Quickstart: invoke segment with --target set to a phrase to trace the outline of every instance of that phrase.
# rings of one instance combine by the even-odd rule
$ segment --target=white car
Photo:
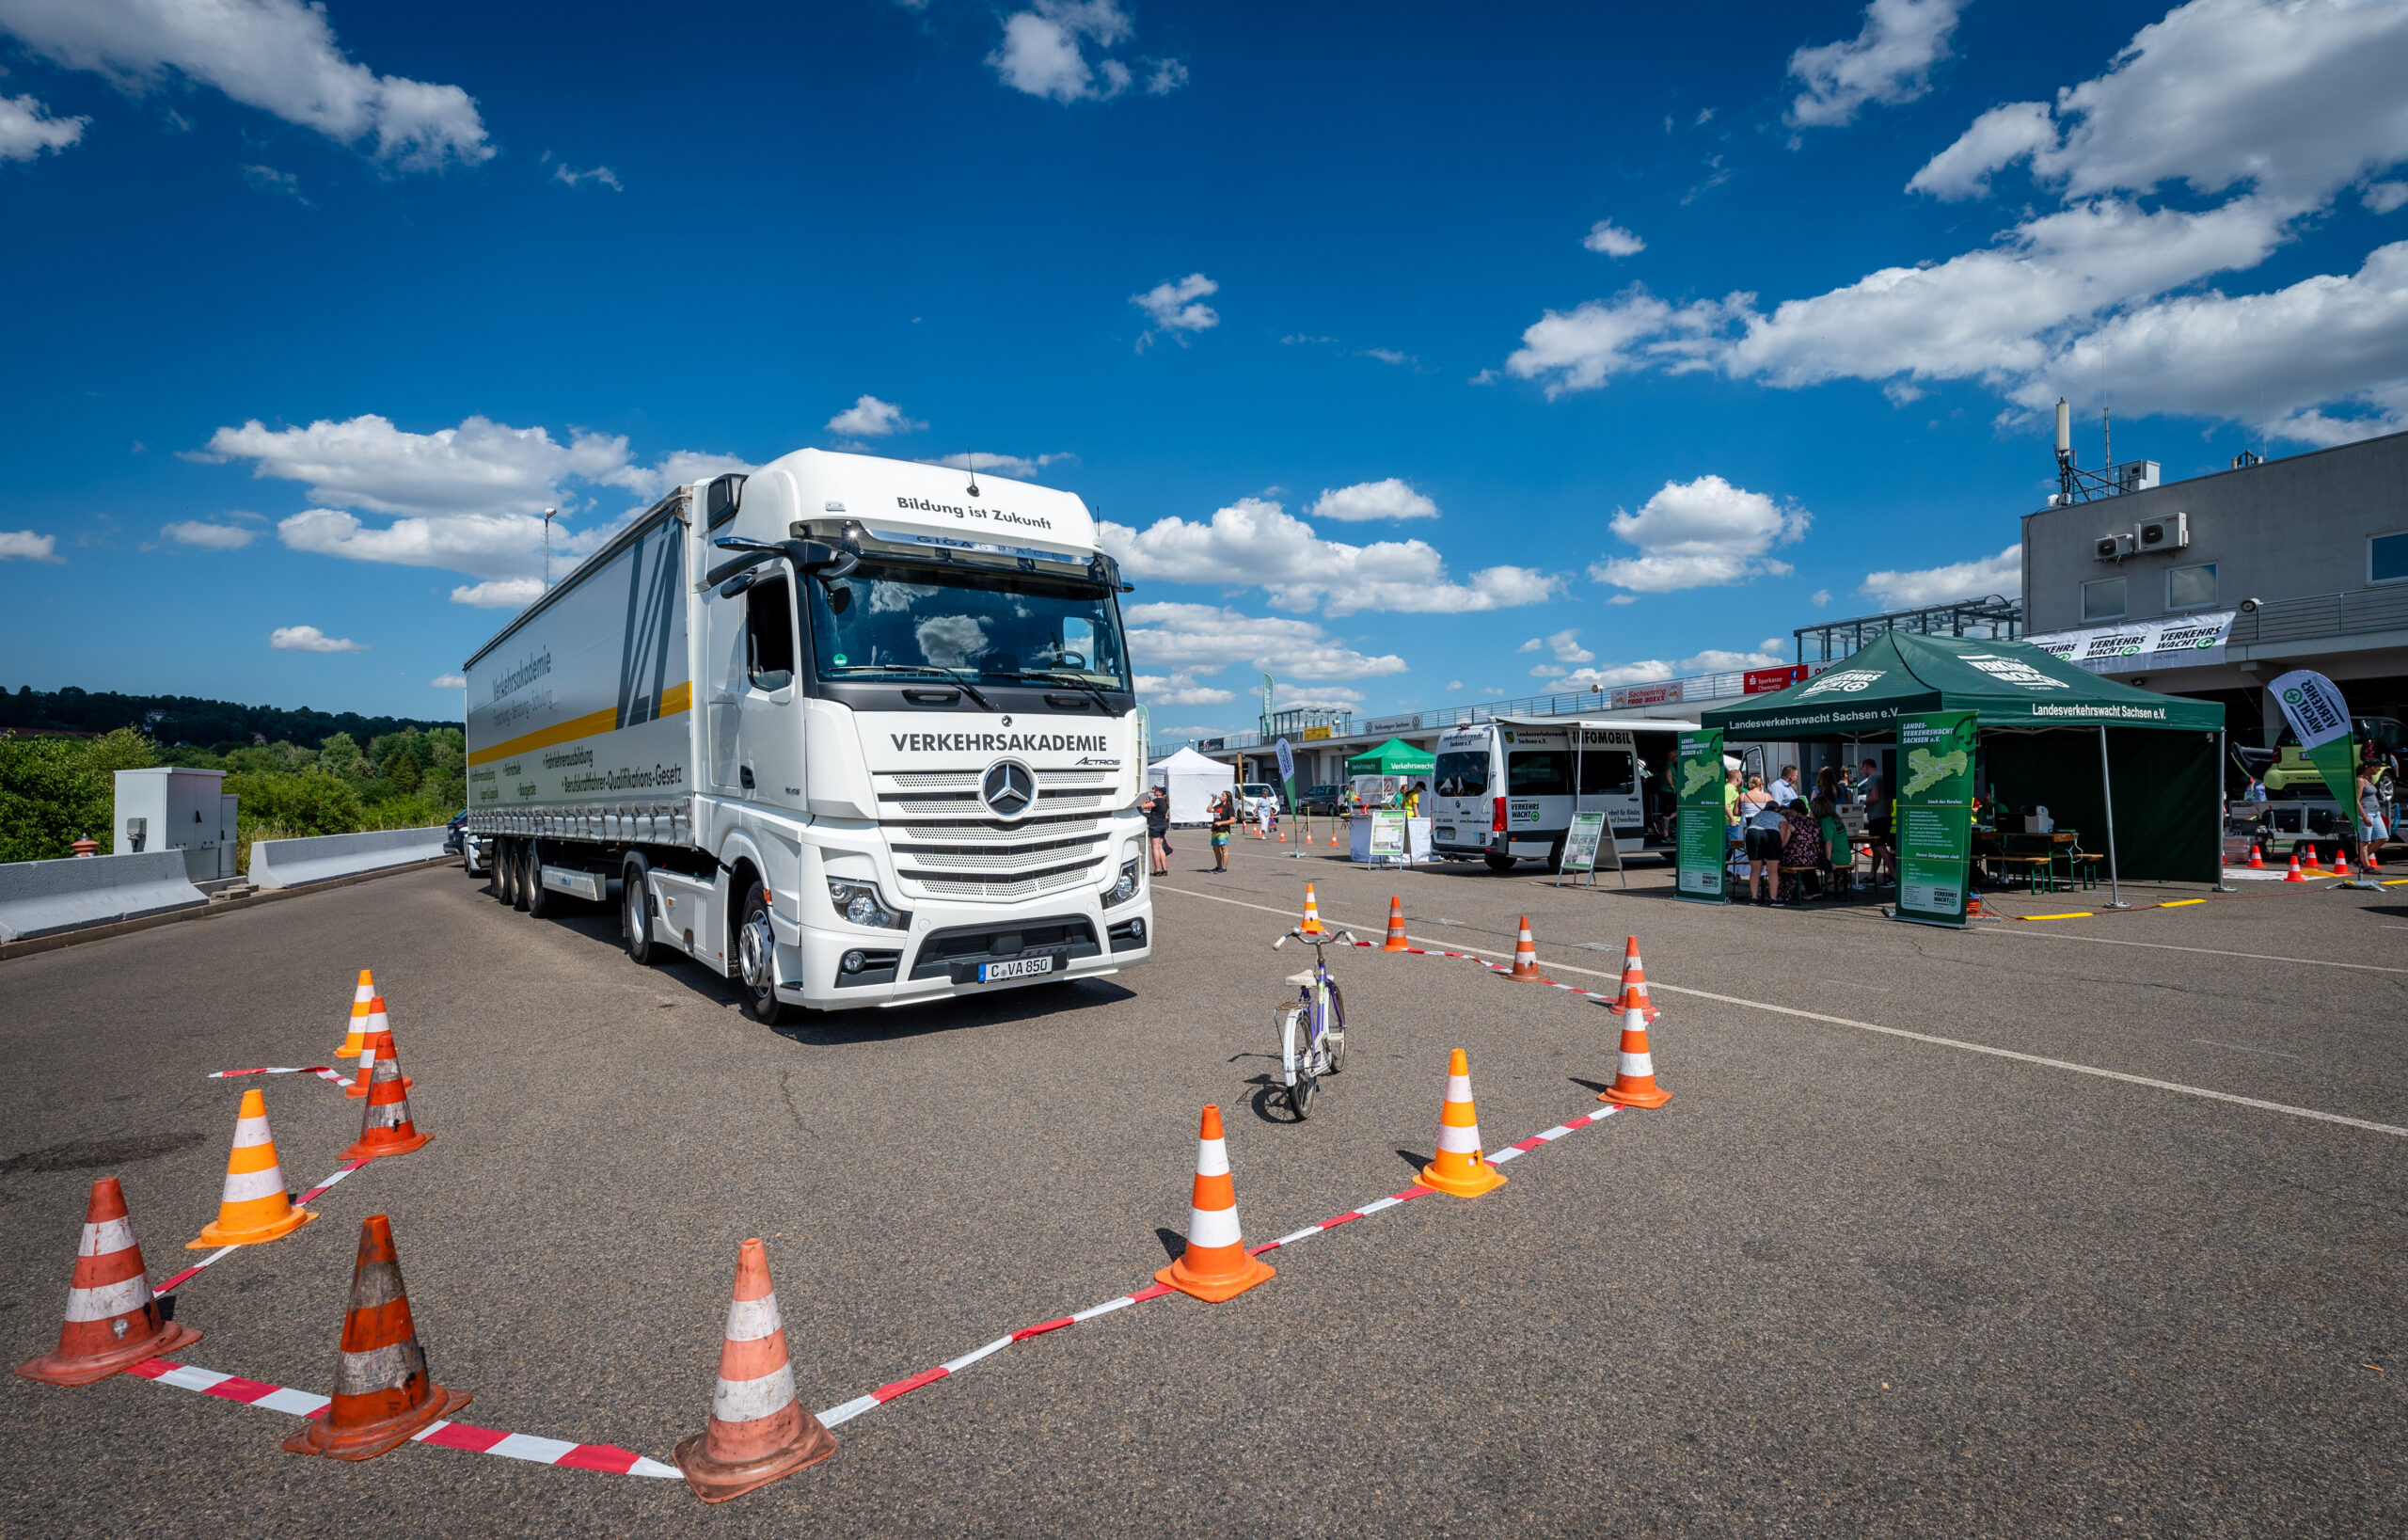
[[[1267,784],[1247,784],[1236,787],[1242,818],[1249,821],[1258,819],[1259,816],[1258,803],[1267,799],[1275,814],[1285,811],[1276,788]]]

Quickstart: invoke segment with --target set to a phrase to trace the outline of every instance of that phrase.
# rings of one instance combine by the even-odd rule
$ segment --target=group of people
[[[1812,869],[1824,875],[1823,891],[1831,891],[1830,876],[1836,869],[1853,873],[1855,861],[1851,838],[1838,813],[1841,807],[1861,802],[1868,808],[1865,834],[1874,855],[1869,881],[1878,887],[1894,883],[1894,858],[1890,855],[1891,815],[1877,760],[1865,758],[1861,779],[1849,783],[1834,766],[1819,770],[1813,793],[1800,792],[1796,765],[1784,765],[1769,787],[1759,774],[1743,777],[1738,768],[1727,770],[1725,790],[1726,843],[1748,865],[1747,891],[1735,900],[1782,907],[1802,898],[1804,874]],[[1890,881],[1881,878],[1885,858],[1893,863]]]
[[[1147,821],[1151,874],[1158,877],[1169,873],[1171,815],[1168,791],[1161,786],[1149,786],[1137,805]],[[1213,873],[1227,873],[1229,840],[1242,818],[1235,792],[1224,791],[1209,806],[1209,839],[1214,858]],[[1264,818],[1267,831],[1271,815],[1259,806],[1257,815]],[[1259,802],[1268,805],[1270,799],[1259,799]]]

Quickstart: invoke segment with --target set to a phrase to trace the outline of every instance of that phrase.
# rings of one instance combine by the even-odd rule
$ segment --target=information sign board
[[[1676,893],[1681,898],[1712,903],[1726,902],[1726,847],[1722,734],[1719,729],[1679,734],[1674,769],[1678,813]]]
[[[1898,762],[1896,836],[1900,880],[1895,917],[1924,923],[1961,927],[1966,924],[1976,713],[1960,711],[1900,715],[1896,720]]]

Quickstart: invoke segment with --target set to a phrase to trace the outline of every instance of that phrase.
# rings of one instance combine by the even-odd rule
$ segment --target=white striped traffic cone
[[[705,1432],[677,1444],[673,1457],[692,1491],[705,1502],[723,1502],[831,1456],[836,1440],[816,1415],[800,1406],[762,1241],[747,1239],[740,1248],[711,1409]]]
[[[1534,943],[1526,914],[1520,920],[1512,970],[1507,977],[1515,981],[1545,981],[1538,970]]]
[[[1671,1093],[1660,1089],[1655,1082],[1647,1025],[1651,1014],[1643,969],[1633,954],[1626,962],[1623,999],[1623,1019],[1617,1075],[1610,1088],[1599,1094],[1598,1101],[1641,1108],[1660,1107],[1671,1099]]]
[[[292,1206],[260,1089],[245,1091],[217,1216],[186,1249],[261,1244],[290,1233],[318,1217],[314,1212]]]
[[[1458,1048],[1451,1055],[1438,1145],[1434,1159],[1421,1169],[1418,1180],[1422,1186],[1465,1198],[1475,1198],[1504,1184],[1508,1179],[1483,1159],[1468,1072],[1467,1056]]]
[[[20,1376],[63,1387],[87,1384],[153,1357],[178,1351],[200,1340],[200,1332],[165,1319],[150,1287],[145,1262],[132,1226],[119,1179],[111,1175],[92,1183],[57,1348],[16,1368]]]
[[[354,1057],[364,1048],[369,1028],[370,1005],[377,994],[371,969],[361,969],[358,975],[346,1039],[334,1056],[338,1057]]]
[[[1245,1253],[1218,1106],[1208,1105],[1203,1109],[1186,1244],[1180,1259],[1155,1274],[1157,1280],[1211,1303],[1221,1303],[1274,1277],[1275,1269]]]
[[[1317,900],[1313,884],[1308,881],[1304,902],[1303,916],[1297,929],[1301,931],[1308,934],[1323,929],[1323,923],[1318,913]]]

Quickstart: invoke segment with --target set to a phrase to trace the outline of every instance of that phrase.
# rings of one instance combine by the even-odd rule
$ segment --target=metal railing
[[[2284,642],[2396,629],[2408,629],[2408,584],[2361,589],[2323,595],[2266,601],[2254,611],[2237,614],[2228,634],[2227,644]]]

